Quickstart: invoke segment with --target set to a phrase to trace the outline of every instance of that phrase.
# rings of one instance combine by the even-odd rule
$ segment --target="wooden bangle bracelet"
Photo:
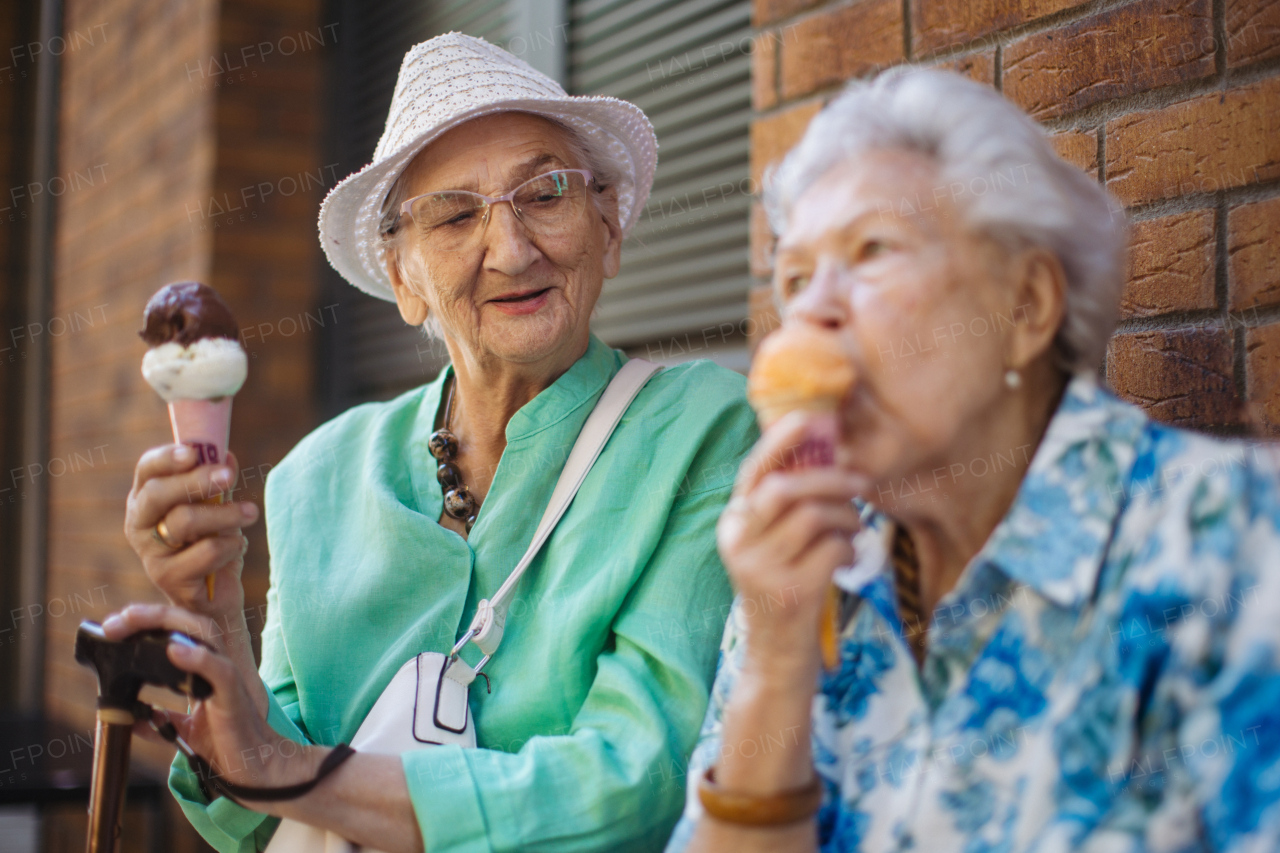
[[[816,773],[810,783],[802,787],[764,795],[750,794],[725,790],[715,782],[715,767],[710,767],[699,780],[698,797],[706,813],[715,819],[729,823],[753,826],[778,826],[795,823],[812,817],[820,808],[822,800],[822,786]]]

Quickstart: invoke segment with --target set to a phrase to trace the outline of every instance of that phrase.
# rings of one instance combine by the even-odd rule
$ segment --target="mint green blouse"
[[[716,550],[714,529],[741,459],[758,436],[741,376],[704,361],[669,367],[653,377],[629,408],[570,507],[515,592],[501,648],[487,667],[492,693],[477,679],[469,697],[480,749],[436,745],[402,755],[406,779],[427,851],[661,850],[682,808],[685,766],[704,714],[731,590]],[[588,350],[567,372],[514,415],[505,430],[508,443],[469,540],[438,525],[443,498],[427,448],[446,376],[391,401],[356,407],[311,433],[269,474],[264,499],[272,572],[260,670],[271,699],[268,722],[295,741],[331,745],[349,740],[401,664],[421,651],[447,652],[469,624],[478,601],[493,594],[527,548],[569,451],[598,397],[627,358],[592,337]],[[170,776],[171,789],[196,829],[220,852],[264,849],[279,821],[224,800],[204,801],[186,759],[177,757]],[[472,644],[463,658],[479,660]]]

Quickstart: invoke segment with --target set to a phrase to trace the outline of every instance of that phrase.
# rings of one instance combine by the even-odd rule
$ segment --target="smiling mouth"
[[[517,304],[534,300],[539,297],[548,292],[551,288],[542,288],[544,289],[532,290],[518,293],[490,300],[491,302],[511,304]]]

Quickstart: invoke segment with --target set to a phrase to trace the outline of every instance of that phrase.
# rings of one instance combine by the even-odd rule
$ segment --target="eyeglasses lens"
[[[511,202],[516,215],[529,229],[543,237],[557,236],[568,230],[581,212],[586,195],[586,182],[583,175],[569,171],[555,171],[533,178],[513,190]],[[431,248],[446,251],[459,249],[480,232],[487,219],[487,201],[478,194],[462,191],[449,191],[423,196],[412,205],[411,214],[422,238]]]

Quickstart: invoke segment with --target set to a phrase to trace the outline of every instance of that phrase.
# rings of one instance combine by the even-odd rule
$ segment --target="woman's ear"
[[[1033,248],[1023,252],[1015,259],[1013,301],[1009,315],[1013,325],[1011,335],[1008,367],[1021,370],[1037,359],[1051,348],[1065,316],[1067,283],[1065,272],[1056,254],[1046,248]]]
[[[384,254],[384,261],[387,273],[390,280],[400,314],[408,325],[419,327],[425,323],[429,313],[429,307],[424,299],[409,287],[402,277],[397,259],[397,249],[393,246],[389,246]]]
[[[604,278],[611,279],[618,274],[620,267],[620,253],[623,240],[618,215],[618,203],[616,186],[611,186],[596,196],[597,208],[607,232],[603,256]]]

